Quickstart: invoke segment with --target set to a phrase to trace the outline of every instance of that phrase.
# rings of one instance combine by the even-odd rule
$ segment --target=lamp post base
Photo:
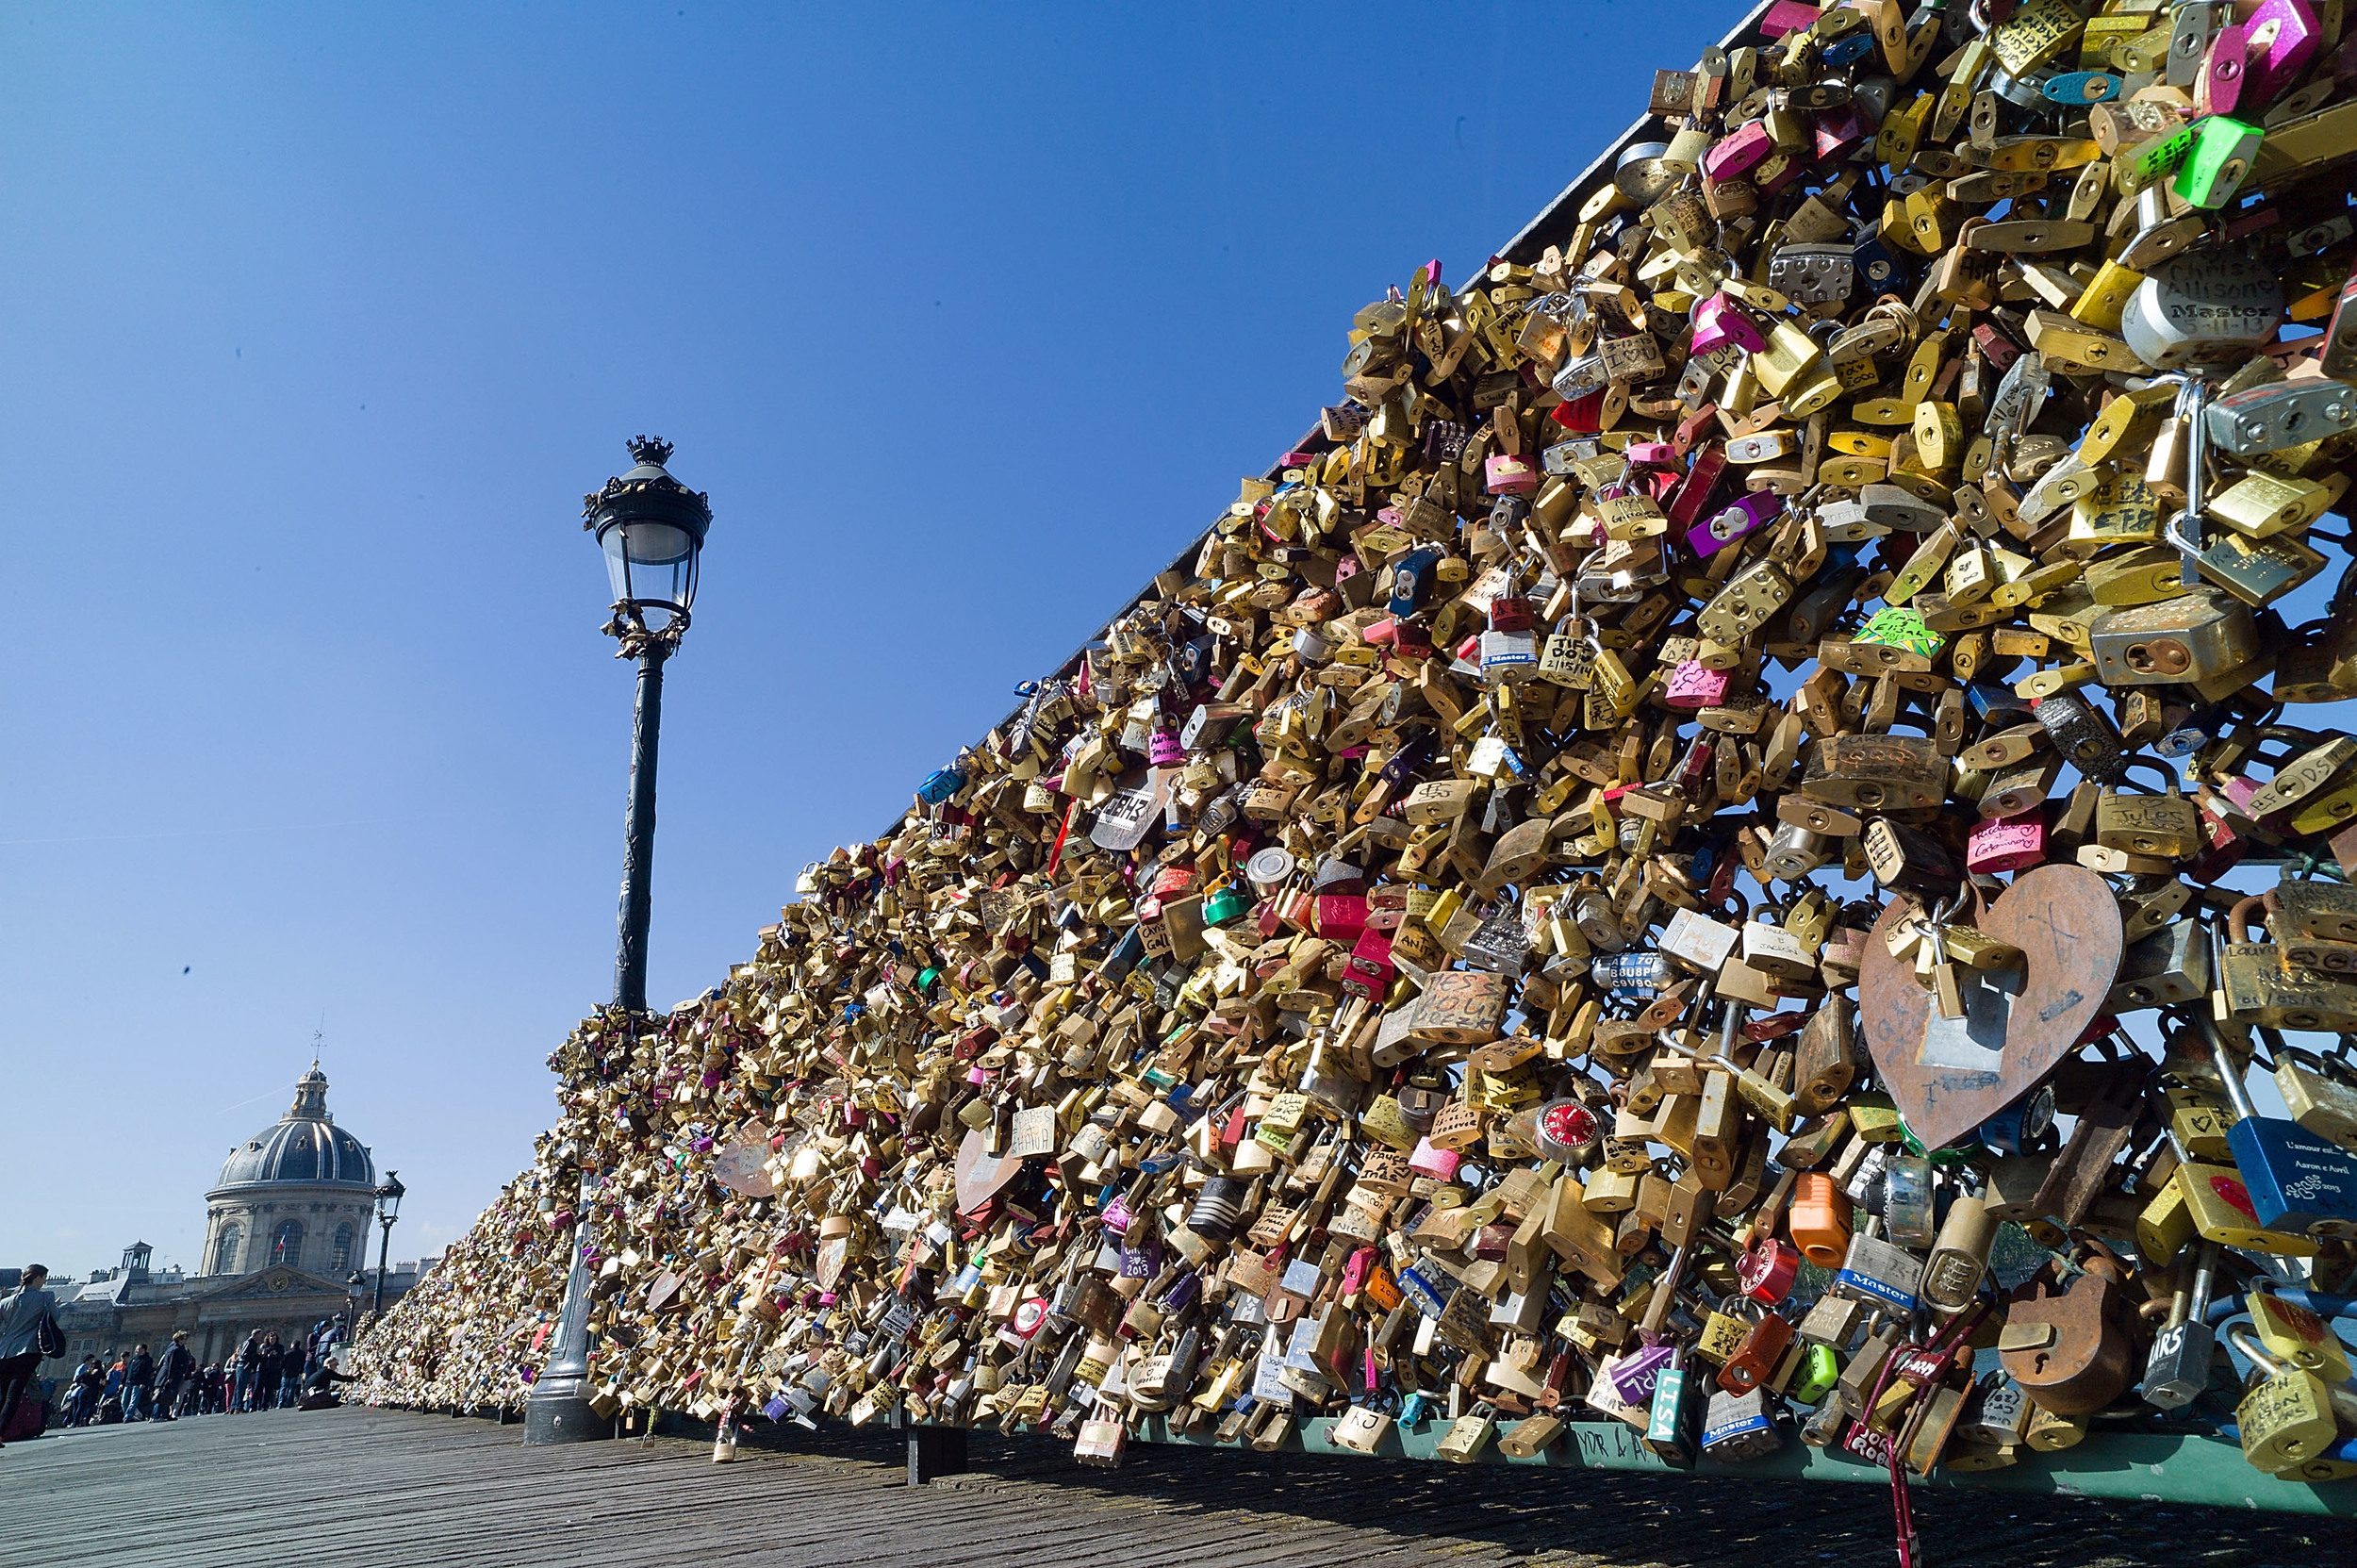
[[[610,1439],[614,1428],[611,1418],[598,1416],[586,1396],[556,1395],[544,1398],[536,1393],[527,1400],[524,1411],[524,1443],[529,1445],[556,1444]]]

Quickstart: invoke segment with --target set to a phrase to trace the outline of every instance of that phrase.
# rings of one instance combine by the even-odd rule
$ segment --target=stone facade
[[[144,1244],[126,1249],[122,1265],[80,1284],[53,1279],[68,1354],[41,1364],[41,1378],[66,1379],[85,1353],[111,1361],[141,1343],[158,1354],[177,1329],[190,1330],[189,1345],[200,1366],[232,1358],[250,1332],[273,1330],[298,1349],[315,1324],[345,1313],[354,1292],[363,1313],[371,1309],[376,1294],[374,1197],[377,1176],[369,1148],[332,1119],[325,1105],[326,1081],[316,1063],[298,1083],[293,1103],[282,1119],[232,1149],[213,1188],[207,1192],[205,1248],[192,1278],[151,1276]],[[435,1260],[404,1263],[386,1277],[385,1301],[388,1309]],[[347,1284],[355,1270],[368,1277],[357,1288]]]

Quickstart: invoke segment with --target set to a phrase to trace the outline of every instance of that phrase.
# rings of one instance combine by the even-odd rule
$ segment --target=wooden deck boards
[[[904,1486],[900,1446],[891,1433],[792,1434],[773,1447],[748,1445],[732,1467],[710,1464],[708,1444],[679,1439],[525,1449],[519,1426],[404,1412],[353,1410],[307,1414],[288,1411],[56,1433],[0,1452],[0,1560],[12,1564],[236,1568],[274,1560],[378,1568],[1402,1568],[1420,1563],[1565,1566],[1762,1562],[1770,1568],[1860,1568],[1891,1560],[1887,1496],[1875,1487],[1692,1481],[1137,1447],[1119,1472],[1082,1469],[1055,1443],[972,1435],[970,1472],[915,1491]],[[2112,1568],[2144,1564],[2332,1564],[2347,1547],[2347,1522],[1977,1494],[1918,1494],[1918,1526],[1939,1566]]]

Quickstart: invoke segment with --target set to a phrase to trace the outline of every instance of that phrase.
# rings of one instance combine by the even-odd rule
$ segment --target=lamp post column
[[[394,1219],[388,1216],[380,1216],[380,1255],[371,1317],[371,1328],[382,1319],[389,1244],[389,1231]]]
[[[636,466],[585,500],[583,527],[594,534],[606,559],[615,612],[605,630],[637,664],[624,866],[620,898],[613,1012],[633,1023],[644,1017],[664,666],[688,626],[701,550],[712,519],[708,496],[688,490],[667,471],[670,443],[640,436],[628,444]],[[527,1444],[578,1442],[611,1435],[591,1407],[589,1393],[590,1258],[596,1245],[591,1212],[595,1174],[586,1164],[581,1171],[565,1290],[547,1364],[533,1384],[524,1413]]]
[[[656,784],[664,668],[671,649],[663,639],[649,639],[639,652],[634,723],[630,792],[626,813],[626,848],[620,900],[614,1005],[635,1015],[646,1013],[647,936],[651,918],[651,863],[656,810]]]

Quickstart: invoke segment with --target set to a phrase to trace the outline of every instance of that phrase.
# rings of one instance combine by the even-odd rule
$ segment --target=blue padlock
[[[2059,105],[2075,106],[2107,102],[2118,97],[2122,84],[2120,78],[2106,73],[2080,71],[2057,74],[2044,81],[2042,94],[2047,100]]]
[[[1391,615],[1400,617],[1413,614],[1428,590],[1433,570],[1442,554],[1441,551],[1426,547],[1410,551],[1393,566],[1388,608]]]
[[[940,805],[955,796],[967,782],[964,774],[955,767],[945,767],[930,775],[918,787],[916,793],[919,800],[928,805]]]
[[[1830,67],[1838,68],[1850,65],[1864,58],[1876,44],[1871,31],[1859,29],[1822,47],[1821,54],[1822,60]]]
[[[2055,1096],[2052,1083],[2042,1085],[1981,1125],[1976,1134],[1980,1142],[1999,1155],[2019,1156],[2029,1152],[2052,1127],[2055,1113]]]
[[[2287,1119],[2259,1117],[2216,1023],[2204,1014],[2200,1018],[2217,1071],[2238,1119],[2227,1131],[2229,1148],[2260,1227],[2269,1230],[2332,1237],[2357,1237],[2357,1156]]]

